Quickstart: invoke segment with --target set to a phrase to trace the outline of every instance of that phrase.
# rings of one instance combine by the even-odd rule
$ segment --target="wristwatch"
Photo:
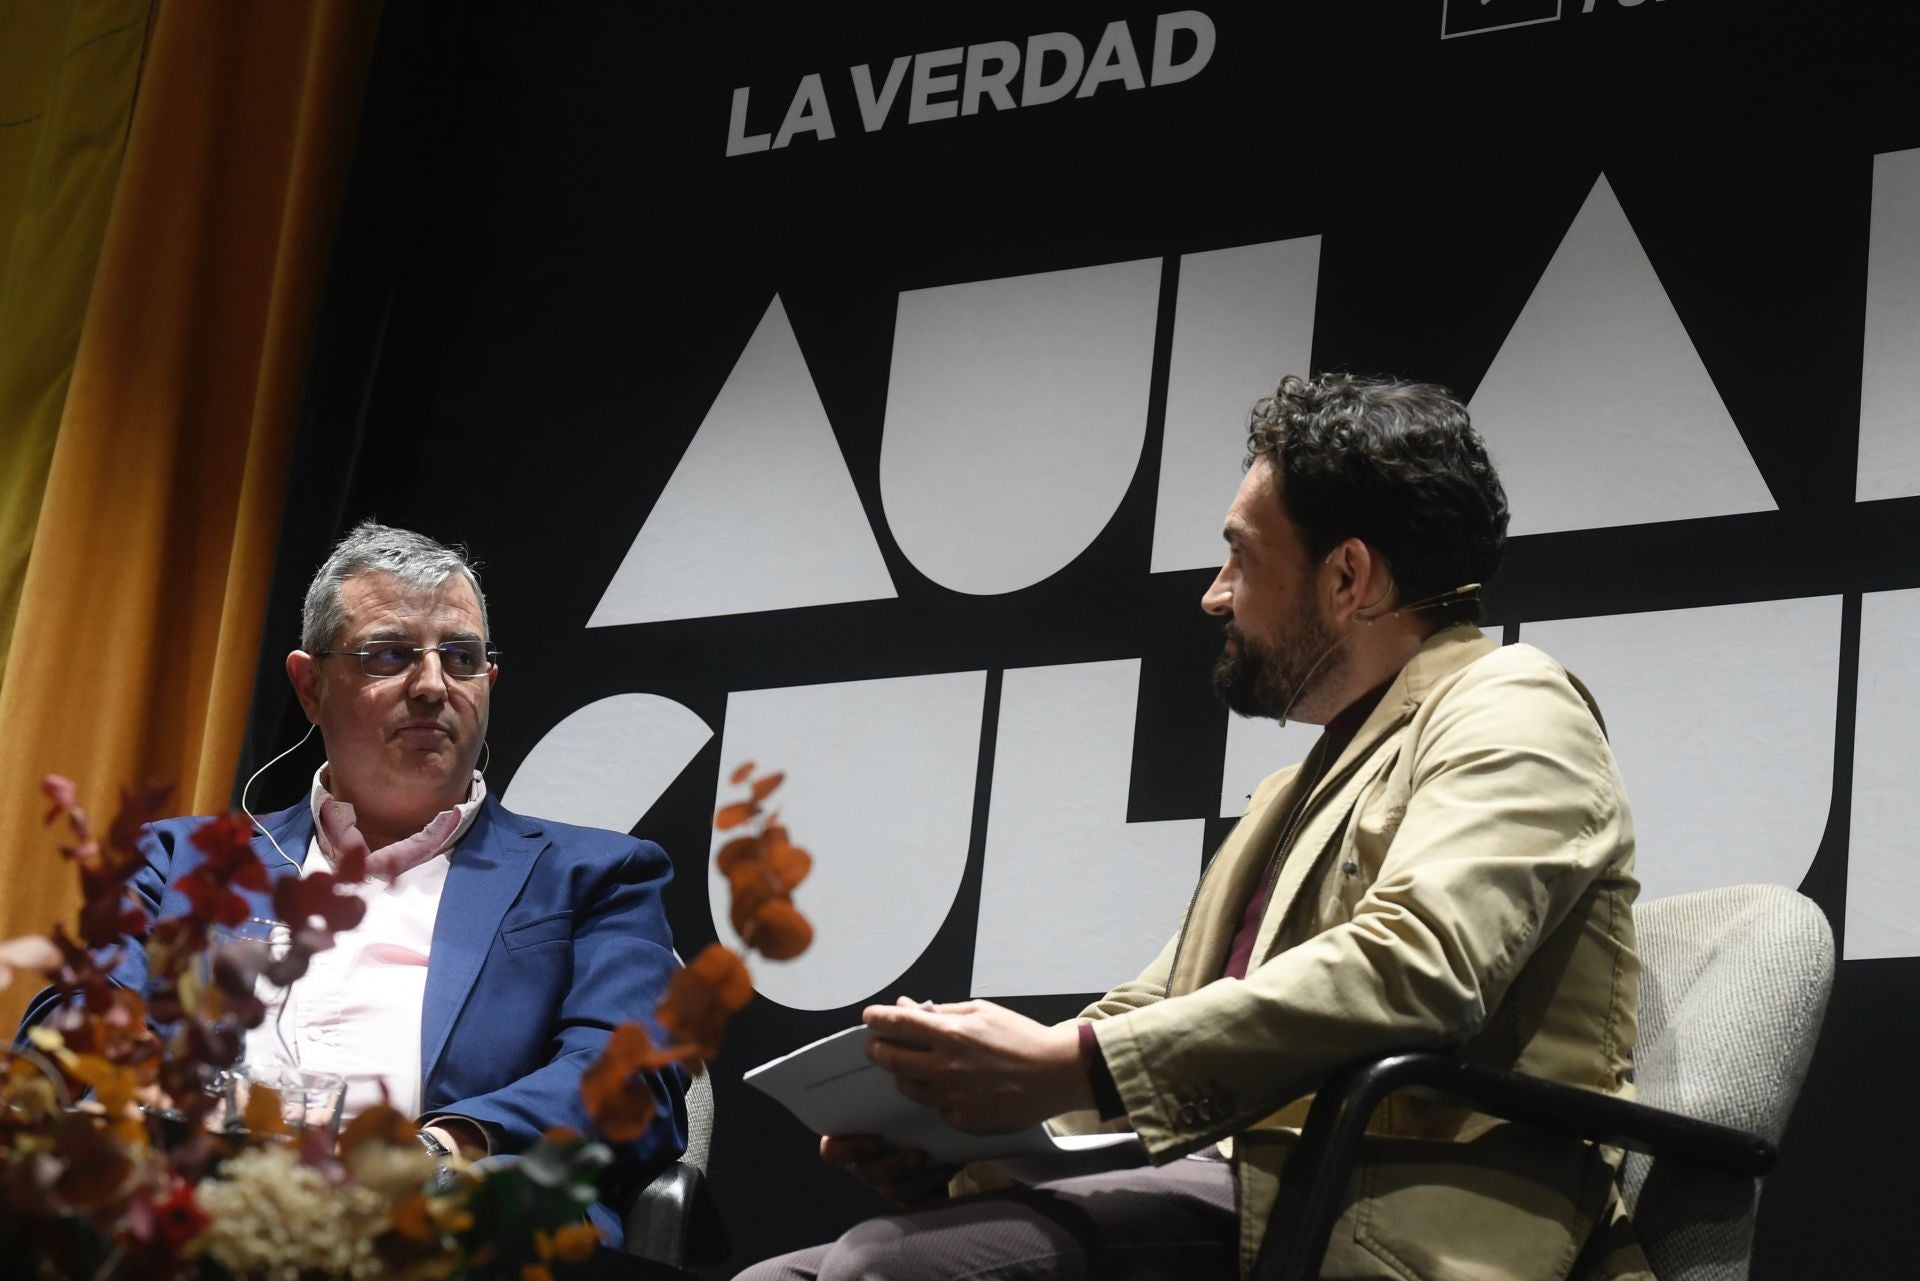
[[[459,1181],[452,1164],[452,1153],[440,1139],[425,1129],[416,1132],[420,1143],[434,1157],[436,1169],[425,1190],[431,1194],[442,1195],[450,1193],[457,1187]]]

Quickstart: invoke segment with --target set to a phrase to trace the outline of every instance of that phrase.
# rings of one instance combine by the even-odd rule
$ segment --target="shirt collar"
[[[459,814],[459,823],[432,858],[446,853],[454,847],[472,825],[488,793],[482,772],[474,770],[469,789],[468,798],[455,807]],[[329,762],[324,762],[316,771],[311,784],[309,801],[314,823],[314,839],[331,863],[333,856],[332,851],[328,849],[320,819],[321,805],[333,798],[328,786]]]

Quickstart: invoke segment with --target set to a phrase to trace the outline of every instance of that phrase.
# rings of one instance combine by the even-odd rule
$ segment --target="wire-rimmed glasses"
[[[398,641],[370,642],[365,649],[350,651],[322,650],[315,655],[316,660],[334,656],[356,657],[363,672],[373,678],[388,678],[406,673],[428,653],[438,653],[443,674],[454,679],[469,680],[485,675],[492,663],[500,657],[500,651],[479,640],[456,640],[429,646],[414,646]]]

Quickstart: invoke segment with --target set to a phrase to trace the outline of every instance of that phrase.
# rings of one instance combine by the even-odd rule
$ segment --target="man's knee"
[[[904,1217],[880,1216],[856,1224],[829,1246],[818,1273],[818,1281],[934,1281],[948,1274],[936,1266],[929,1266],[929,1240]]]
[[[881,1217],[859,1223],[832,1243],[761,1261],[739,1273],[734,1281],[916,1281],[948,1275],[941,1269],[929,1268],[925,1250],[917,1246],[913,1235],[897,1218]]]

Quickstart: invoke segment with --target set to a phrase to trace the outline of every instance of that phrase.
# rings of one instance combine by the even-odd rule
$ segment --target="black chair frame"
[[[678,1161],[659,1173],[636,1198],[625,1219],[628,1252],[689,1277],[691,1268],[721,1263],[729,1254],[732,1246],[703,1170]]]
[[[1317,1278],[1357,1162],[1369,1119],[1382,1101],[1398,1090],[1414,1086],[1438,1091],[1474,1105],[1479,1111],[1553,1132],[1744,1178],[1757,1178],[1773,1167],[1778,1151],[1765,1137],[1581,1088],[1435,1053],[1400,1053],[1356,1066],[1333,1078],[1316,1096],[1295,1151],[1289,1158],[1253,1273],[1254,1281],[1312,1281]]]

